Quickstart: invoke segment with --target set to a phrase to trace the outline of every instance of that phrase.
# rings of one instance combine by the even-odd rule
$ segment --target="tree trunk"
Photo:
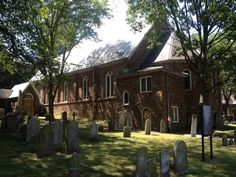
[[[54,99],[55,97],[53,95],[53,84],[50,82],[49,81],[48,88],[48,95],[49,109],[49,113],[52,119],[54,118]]]

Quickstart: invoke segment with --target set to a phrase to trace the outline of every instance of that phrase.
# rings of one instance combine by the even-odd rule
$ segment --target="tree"
[[[200,91],[203,97],[203,103],[209,103],[209,94],[212,88],[211,83],[212,78],[217,71],[215,70],[218,60],[227,59],[223,57],[232,47],[236,39],[236,1],[232,0],[223,1],[219,0],[195,0],[191,1],[185,0],[154,0],[128,0],[129,7],[128,14],[129,14],[128,19],[134,29],[138,30],[143,27],[145,23],[151,24],[153,25],[151,37],[152,44],[155,45],[155,36],[159,33],[162,26],[167,26],[174,31],[181,45],[183,53],[188,64],[192,71],[197,75],[199,83]],[[226,41],[224,46],[218,50],[211,52],[217,44],[222,41]],[[236,65],[235,60],[232,64]]]
[[[49,103],[49,114],[53,116],[54,112],[53,105],[56,93],[63,79],[66,68],[66,62],[73,47],[84,39],[87,38],[95,38],[96,36],[95,27],[99,27],[101,24],[101,19],[108,15],[108,9],[106,8],[107,0],[30,0],[24,1],[12,0],[0,1],[0,34],[3,40],[5,49],[12,55],[19,60],[30,63],[38,69],[43,77],[42,78],[43,83],[46,84]]]

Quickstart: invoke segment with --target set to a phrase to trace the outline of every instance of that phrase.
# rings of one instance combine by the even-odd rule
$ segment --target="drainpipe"
[[[93,102],[92,108],[93,112],[92,119],[95,120],[95,98],[96,100],[95,96],[96,96],[95,92],[96,88],[95,81],[95,66],[93,69],[93,97],[92,95],[93,99],[93,100],[92,104]]]

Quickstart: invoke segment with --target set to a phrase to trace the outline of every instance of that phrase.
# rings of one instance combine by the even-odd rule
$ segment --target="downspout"
[[[93,97],[92,95],[93,99],[93,100],[92,104],[93,102],[92,109],[93,111],[92,120],[95,120],[95,98],[96,100],[95,95],[96,97],[95,91],[96,87],[95,82],[95,66],[93,69]]]

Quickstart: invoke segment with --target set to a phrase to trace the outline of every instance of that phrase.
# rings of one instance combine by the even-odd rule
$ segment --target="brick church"
[[[199,118],[199,105],[201,98],[199,91],[197,77],[192,73],[187,64],[179,49],[179,44],[174,35],[168,30],[164,30],[157,39],[162,44],[157,47],[152,49],[148,47],[148,43],[144,37],[140,40],[138,44],[132,48],[130,47],[127,53],[127,43],[122,42],[109,48],[108,44],[102,49],[106,49],[105,54],[112,51],[115,55],[107,55],[107,58],[113,58],[113,60],[108,60],[98,63],[99,58],[93,58],[95,55],[104,56],[104,51],[99,48],[92,53],[86,60],[96,62],[92,65],[87,64],[86,66],[68,73],[68,80],[63,83],[59,89],[54,104],[55,115],[59,115],[62,111],[66,111],[70,114],[75,111],[81,117],[110,120],[112,122],[117,123],[119,118],[119,111],[126,110],[132,113],[132,123],[134,128],[142,129],[147,118],[151,118],[153,130],[160,131],[160,124],[161,120],[167,121],[169,119],[172,132],[186,129],[190,129],[191,121],[191,116],[196,113]],[[219,126],[219,113],[221,105],[219,88],[211,91],[210,102],[214,109],[213,116],[214,117],[213,124],[214,127]],[[44,86],[36,84],[40,97],[41,102],[47,107],[48,105],[48,98]]]

